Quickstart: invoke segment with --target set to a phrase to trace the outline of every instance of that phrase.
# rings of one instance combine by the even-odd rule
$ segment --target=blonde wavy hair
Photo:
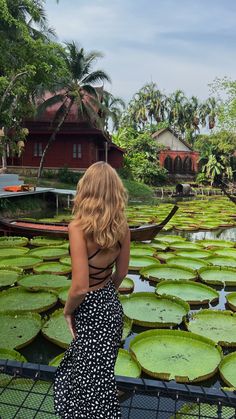
[[[76,195],[74,199],[74,204],[72,212],[75,220],[83,231],[86,237],[91,239],[103,248],[110,248],[123,239],[127,230],[127,220],[125,214],[125,208],[128,196],[123,184],[115,170],[107,162],[99,161],[90,166],[86,171],[82,178],[78,182]]]

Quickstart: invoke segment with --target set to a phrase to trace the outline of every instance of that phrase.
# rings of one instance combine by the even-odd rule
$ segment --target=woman
[[[63,419],[81,418],[92,419],[116,419],[121,418],[120,408],[114,374],[114,368],[122,335],[123,323],[123,310],[117,295],[117,291],[128,270],[130,242],[130,234],[124,211],[127,199],[127,195],[123,185],[115,170],[108,164],[104,162],[97,162],[88,168],[78,185],[73,209],[74,219],[69,225],[69,237],[72,266],[72,280],[67,301],[64,310],[64,315],[73,338],[55,375],[54,390],[54,400],[55,412]],[[114,265],[116,270],[112,273]]]

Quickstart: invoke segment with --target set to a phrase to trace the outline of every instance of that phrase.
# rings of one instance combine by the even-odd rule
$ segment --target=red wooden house
[[[66,120],[57,134],[56,139],[49,148],[46,154],[44,164],[44,169],[58,169],[65,166],[72,170],[83,171],[96,161],[102,160],[106,160],[116,169],[122,167],[124,150],[116,145],[100,130],[91,126],[88,122],[78,120],[76,106],[73,106]],[[24,126],[29,129],[29,134],[23,151],[20,157],[13,157],[8,158],[8,166],[13,166],[37,169],[44,149],[48,141],[53,130],[51,122],[59,105],[54,105],[47,110],[41,118],[25,121]]]

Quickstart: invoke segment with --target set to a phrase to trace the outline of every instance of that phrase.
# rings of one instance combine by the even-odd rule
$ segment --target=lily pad
[[[181,242],[177,241],[179,242],[174,242],[169,245],[170,249],[177,250],[201,250],[202,248],[203,247],[199,245],[201,244],[197,244],[189,241],[183,241],[185,242],[179,241]]]
[[[57,345],[63,348],[67,348],[71,342],[72,340],[72,335],[69,329],[63,314],[63,309],[58,309],[51,315],[49,320],[45,323],[42,329],[42,333],[44,336],[46,338]]]
[[[219,256],[223,256],[232,257],[236,258],[236,248],[219,248],[218,250],[218,248],[214,250],[214,254]]]
[[[206,259],[205,260],[210,264],[214,266],[219,266],[236,267],[236,258],[227,256],[223,256],[215,255],[217,256],[212,256]]]
[[[141,368],[129,351],[123,349],[119,349],[118,354],[118,356],[115,365],[115,375],[139,378],[141,374]]]
[[[139,270],[144,267],[155,264],[158,265],[160,264],[160,261],[157,259],[153,257],[147,256],[131,256],[129,262],[129,269],[132,270]]]
[[[228,294],[227,293],[226,298],[227,302],[230,308],[234,311],[236,311],[236,292],[233,292]]]
[[[207,379],[215,374],[222,357],[222,350],[211,340],[193,333],[177,330],[160,330],[156,329],[142,332],[133,338],[130,343],[130,350],[134,355],[144,372],[153,377],[166,380],[174,379],[179,382],[195,382]]]
[[[165,261],[167,261],[175,256],[175,253],[173,252],[157,252],[155,256],[161,261],[167,262]]]
[[[161,266],[153,265],[149,266],[140,270],[140,273],[143,277],[148,279],[152,281],[158,282],[165,279],[168,280],[195,280],[197,276],[195,271],[193,269],[180,267],[174,265],[168,264],[164,264],[166,265],[159,265]]]
[[[209,338],[223,346],[229,346],[236,347],[236,313],[234,314],[233,312],[225,310],[226,311],[210,310],[202,310],[199,312],[194,314],[190,319],[189,323],[187,323],[187,326],[190,331]]]
[[[0,267],[3,266],[18,267],[24,269],[30,269],[35,266],[42,262],[42,258],[41,260],[40,258],[35,256],[26,255],[24,256],[17,257],[11,256],[0,259]]]
[[[139,247],[131,247],[130,252],[130,256],[140,256],[138,257],[147,256],[151,256],[155,253],[155,249],[151,248]]]
[[[27,288],[27,289],[36,291],[41,290],[56,290],[61,288],[70,286],[70,282],[67,278],[66,276],[53,274],[31,274],[22,277],[18,280],[18,284],[22,287]]]
[[[32,342],[39,332],[41,328],[41,316],[37,313],[23,313],[11,312],[13,313],[0,314],[0,331],[1,329],[0,338],[0,347],[5,348],[14,349],[12,348],[19,349],[27,345]]]
[[[208,264],[205,260],[201,259],[189,258],[179,256],[175,256],[173,257],[168,259],[168,264],[175,265],[179,266],[184,267],[190,268],[194,270],[197,270],[203,267],[208,265]]]
[[[118,291],[121,293],[131,293],[133,291],[134,287],[134,282],[131,278],[125,277],[127,278],[124,278],[119,287]]]
[[[4,258],[10,256],[11,256],[15,257],[24,255],[28,253],[29,251],[29,249],[25,247],[0,247],[0,258]]]
[[[230,248],[234,247],[235,243],[230,241],[222,240],[211,240],[207,239],[209,240],[200,240],[196,242],[206,248],[213,249],[219,247]]]
[[[137,292],[139,293],[134,293],[127,297],[120,297],[124,312],[127,317],[133,320],[133,323],[139,325],[149,327],[169,327],[178,324],[180,324],[190,309],[188,304],[182,300],[178,298],[170,296],[158,296],[150,292]]]
[[[125,316],[124,317],[124,324],[122,336],[122,341],[123,341],[127,338],[131,331],[133,322],[132,320]]]
[[[59,259],[62,257],[67,255],[68,254],[68,250],[60,247],[50,246],[46,246],[48,247],[41,247],[34,249],[30,251],[30,255],[37,256],[44,260],[52,260]]]
[[[63,305],[65,304],[68,297],[69,287],[63,289],[59,292],[58,297],[60,301]]]
[[[12,236],[2,236],[4,237],[0,237],[0,247],[17,247],[26,246],[28,243],[28,238],[24,237]]]
[[[222,267],[211,266],[207,267],[204,267],[199,270],[199,275],[201,280],[204,282],[211,284],[232,285],[236,285],[236,269],[234,268]]]
[[[60,263],[71,267],[71,257],[69,256],[65,256],[59,259]]]
[[[65,240],[48,237],[38,236],[31,239],[30,240],[30,244],[34,246],[40,247],[49,246],[56,246],[63,245],[65,242]]]
[[[159,241],[163,241],[167,243],[172,243],[178,241],[186,241],[186,238],[183,237],[178,235],[159,235],[158,233],[157,240]],[[156,240],[155,238],[154,240]]]
[[[219,295],[217,291],[208,286],[196,282],[190,281],[164,281],[156,285],[156,292],[161,295],[166,294],[175,296],[180,298],[186,301],[191,305],[198,304],[207,304],[211,302],[215,301],[219,299]]]
[[[65,275],[71,272],[71,267],[70,267],[59,262],[44,262],[39,264],[33,268],[33,271],[38,274],[43,274],[49,273],[47,274],[53,273],[59,275]]]
[[[235,387],[236,389],[236,351],[225,356],[222,360],[219,366],[220,375],[226,384],[231,387]]]
[[[0,272],[0,288],[3,288],[12,285],[18,280],[19,276],[19,272],[12,270],[5,269],[1,269]]]
[[[4,359],[15,360],[21,362],[27,362],[27,359],[22,355],[18,352],[12,349],[2,348],[0,348],[0,359]]]
[[[189,404],[185,404],[177,411],[175,415],[170,418],[171,419],[183,419],[206,418],[215,418],[219,417],[219,409],[218,404],[212,405],[204,403],[196,404],[198,403],[193,403]],[[235,413],[235,409],[231,407],[226,406],[222,406],[221,417],[224,419],[233,419]]]
[[[49,362],[49,366],[51,366],[58,367],[60,364],[64,356],[64,352],[55,357]]]
[[[25,312],[29,311],[34,312],[41,312],[46,310],[52,307],[56,304],[57,300],[57,296],[53,293],[44,291],[39,291],[33,293],[21,287],[15,287],[0,292],[0,312],[14,311],[17,312]]]
[[[177,251],[176,254],[177,256],[186,257],[192,258],[203,259],[207,258],[212,255],[212,252],[203,249],[201,250],[185,250]]]

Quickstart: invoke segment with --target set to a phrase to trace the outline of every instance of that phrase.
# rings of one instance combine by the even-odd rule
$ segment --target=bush
[[[68,168],[69,167],[64,167],[60,169],[59,169],[57,177],[62,182],[70,184],[77,184],[83,175],[82,173],[78,173],[70,171]]]

